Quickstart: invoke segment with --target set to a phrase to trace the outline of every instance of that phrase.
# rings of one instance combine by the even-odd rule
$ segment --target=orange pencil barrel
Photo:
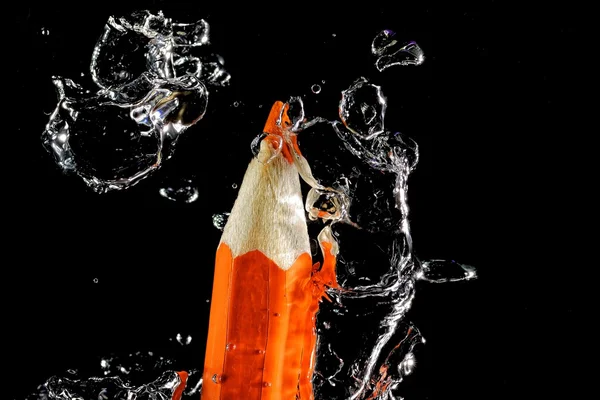
[[[279,154],[269,141],[263,141],[258,158],[251,161],[217,250],[207,346],[203,376],[202,400],[313,400],[312,377],[316,339],[315,318],[324,291],[320,276],[324,273],[326,265],[334,267],[334,256],[326,254],[324,268],[317,272],[312,263],[298,173],[294,165],[292,153],[297,150],[295,138],[285,143]],[[265,127],[267,134],[284,136],[290,123],[286,113],[288,104],[276,102]]]

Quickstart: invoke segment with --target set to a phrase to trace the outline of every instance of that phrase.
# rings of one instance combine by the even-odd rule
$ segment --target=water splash
[[[46,382],[45,387],[49,399],[58,400],[94,399],[105,400],[127,400],[134,399],[175,400],[177,390],[180,385],[185,384],[181,376],[175,372],[171,371],[167,371],[153,382],[136,387],[132,387],[122,381],[120,377],[94,378],[83,380],[63,378],[55,376],[51,378]]]
[[[293,132],[299,135],[307,164],[296,160],[300,174],[310,186],[305,205],[309,220],[309,231],[319,232],[315,243],[326,241],[333,244],[338,261],[338,281],[343,289],[328,289],[327,294],[332,301],[321,303],[317,324],[318,340],[317,361],[313,379],[315,399],[396,399],[400,385],[406,377],[414,372],[416,364],[415,349],[425,341],[418,328],[405,318],[413,302],[418,281],[437,283],[462,281],[476,278],[474,268],[452,261],[434,260],[420,261],[415,252],[409,224],[408,179],[420,160],[418,144],[402,133],[389,130],[385,123],[386,100],[382,88],[361,77],[344,91],[339,106],[340,121],[329,121],[319,117],[307,119],[301,98],[292,98],[288,103]],[[90,393],[98,398],[99,389],[118,390],[110,399],[131,398],[143,393],[147,398],[160,399],[173,393],[163,383],[176,381],[175,362],[171,359],[138,353],[132,357],[104,357],[100,364],[104,378],[75,378],[69,373],[66,378],[52,378],[36,392],[37,398],[76,400]],[[198,398],[202,383],[199,369],[189,368],[190,376],[182,399]],[[159,379],[147,384],[136,386],[133,382],[136,376],[148,376],[156,372],[161,374]],[[213,215],[213,225],[222,231],[229,213]],[[186,336],[179,334],[174,339],[184,350],[189,343]],[[252,142],[253,153],[257,147],[268,135],[260,135]],[[378,47],[381,54],[391,51],[385,49],[396,44],[383,44]]]
[[[373,55],[377,56],[376,67],[380,72],[392,66],[421,65],[425,59],[423,51],[416,42],[412,41],[401,45],[395,38],[396,34],[390,30],[383,30],[375,37],[372,43],[371,50]]]
[[[97,88],[85,88],[68,78],[54,77],[53,81],[58,94],[58,103],[42,136],[43,143],[63,172],[79,175],[94,191],[101,192],[130,188],[160,167],[163,161],[171,157],[180,135],[204,117],[207,108],[209,93],[208,87],[226,85],[230,78],[222,66],[222,58],[213,54],[207,56],[196,53],[196,49],[209,45],[209,25],[204,19],[192,24],[176,23],[159,12],[155,15],[147,11],[140,11],[125,17],[110,17],[94,49],[89,72]]]
[[[175,359],[179,357],[173,352],[166,356],[153,352],[137,352],[125,355],[114,355],[103,357],[97,365],[83,373],[73,370],[66,371],[64,375],[57,375],[50,378],[25,400],[80,400],[85,399],[114,400],[189,400],[198,398],[202,383],[200,370],[188,367],[187,371],[172,370],[179,362]],[[184,344],[186,339],[182,337]],[[144,381],[149,383],[139,383]]]
[[[396,398],[399,385],[416,367],[415,346],[425,343],[420,331],[405,318],[412,304],[417,281],[452,282],[475,278],[475,269],[457,263],[438,260],[421,262],[415,254],[408,217],[409,211],[407,194],[409,176],[419,162],[418,144],[406,135],[388,130],[385,125],[386,99],[380,87],[361,77],[343,92],[339,108],[340,121],[328,121],[318,118],[302,123],[297,130],[302,141],[302,149],[320,183],[309,191],[306,200],[306,209],[312,224],[329,226],[339,248],[337,276],[343,290],[330,289],[327,294],[335,301],[322,303],[318,317],[319,345],[314,380],[316,399],[383,399]],[[362,347],[349,346],[344,343],[362,343]],[[354,328],[357,326],[370,326],[368,330]],[[345,341],[338,340],[343,334]]]

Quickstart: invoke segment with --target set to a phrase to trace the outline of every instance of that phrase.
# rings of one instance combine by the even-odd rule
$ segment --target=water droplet
[[[239,105],[240,107],[240,102],[236,101],[233,103],[233,106],[237,108]]]
[[[416,366],[416,360],[414,354],[411,352],[406,355],[404,359],[400,364],[399,366],[399,370],[402,376],[407,376],[411,374]]]
[[[50,34],[50,33],[49,29],[48,29],[44,27],[42,27],[41,30],[41,34],[44,36],[49,36]]]
[[[228,219],[230,215],[230,213],[223,213],[219,214],[214,214],[212,217],[213,225],[218,229],[222,231],[224,229]]]
[[[281,153],[283,146],[283,138],[279,135],[263,133],[255,137],[251,144],[251,148],[252,154],[256,157],[258,161],[264,164],[268,164]]]
[[[471,266],[458,263],[454,260],[450,261],[446,260],[428,260],[421,263],[422,270],[416,276],[420,279],[428,282],[437,283],[454,282],[470,280],[476,278],[476,269]]]
[[[186,179],[181,179],[175,183],[159,189],[159,194],[163,197],[172,201],[185,203],[189,204],[194,202],[198,200],[199,196],[199,190],[197,186],[193,184],[192,180]]]
[[[423,63],[425,58],[422,50],[416,42],[412,41],[402,45],[395,39],[395,32],[388,30],[382,30],[375,38],[372,43],[371,49],[373,54],[377,56],[376,67],[380,72],[392,66],[401,65],[399,66],[414,65],[419,65]]]
[[[238,347],[235,344],[231,343],[230,343],[226,345],[226,351],[233,351]]]
[[[100,363],[102,369],[106,369],[110,368],[110,364],[109,364],[108,360],[104,359],[102,359]]]
[[[367,140],[371,139],[384,132],[384,119],[387,103],[379,86],[369,83],[366,79],[362,78],[354,83],[350,88],[342,92],[342,98],[339,108],[339,113],[343,123],[353,133]]]
[[[306,199],[306,210],[309,214],[309,219],[314,220],[321,219],[325,221],[330,220],[336,221],[341,219],[345,216],[348,203],[347,197],[343,193],[324,189],[312,188],[309,192]]]
[[[182,345],[188,345],[191,343],[192,339],[191,335],[187,335],[185,336],[180,333],[178,333],[176,337],[177,342]]]
[[[212,377],[212,382],[216,384],[221,384],[222,382],[222,376],[218,374],[214,374]]]
[[[314,94],[318,94],[320,93],[322,88],[321,87],[319,84],[313,84],[311,88],[311,89]]]

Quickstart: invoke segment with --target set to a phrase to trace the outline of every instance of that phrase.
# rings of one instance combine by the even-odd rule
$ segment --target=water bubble
[[[216,228],[222,231],[223,231],[224,228],[230,215],[230,213],[223,213],[219,214],[214,214],[212,218],[213,224]]]
[[[234,351],[237,347],[236,345],[232,343],[228,343],[226,346],[226,351]]]
[[[318,94],[320,93],[322,89],[320,85],[318,84],[314,84],[311,86],[311,90],[314,94]]]
[[[240,102],[236,101],[233,103],[233,106],[237,108],[240,104]]]
[[[159,194],[163,197],[172,201],[185,203],[189,204],[193,203],[198,200],[199,196],[199,191],[198,187],[194,184],[192,180],[186,179],[182,179],[175,183],[177,184],[172,184],[159,189]]]
[[[42,27],[41,30],[41,35],[45,36],[49,36],[50,34],[50,33],[49,29],[48,29],[44,27]]]
[[[343,91],[339,109],[339,114],[341,119],[344,124],[350,131],[359,136],[366,139],[371,139],[384,132],[384,119],[387,103],[379,86],[369,83],[366,79],[362,78],[354,83],[350,88]]]
[[[93,281],[96,285],[97,284],[99,283],[99,279],[98,278],[94,278]]]
[[[236,183],[234,183],[231,185],[232,189],[237,190],[238,188],[238,184]]]
[[[371,48],[373,54],[377,56],[376,67],[380,72],[390,67],[398,65],[402,66],[411,65],[419,65],[423,63],[425,59],[423,51],[416,42],[412,41],[402,45],[395,39],[395,32],[388,30],[382,30],[374,39]]]
[[[42,136],[44,145],[64,172],[78,174],[95,192],[104,192],[129,188],[148,176],[172,156],[176,144],[181,134],[204,117],[208,102],[208,90],[206,85],[219,86],[230,78],[214,55],[191,54],[196,47],[208,44],[209,25],[203,20],[190,24],[174,23],[161,13],[153,14],[147,11],[140,11],[124,17],[110,17],[94,49],[90,66],[92,80],[100,90],[89,90],[68,79],[57,77],[53,79],[58,95],[58,104],[50,119]]]

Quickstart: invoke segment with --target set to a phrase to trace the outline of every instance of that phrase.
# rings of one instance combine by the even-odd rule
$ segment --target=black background
[[[427,2],[308,6],[300,3],[280,3],[276,5],[155,1],[113,5],[94,3],[16,5],[4,60],[9,93],[5,93],[3,145],[4,201],[3,319],[5,363],[11,377],[2,384],[19,399],[48,377],[108,353],[160,348],[179,332],[194,336],[188,355],[201,367],[208,316],[214,252],[221,233],[212,226],[211,215],[229,210],[250,156],[249,143],[261,130],[271,103],[296,95],[304,96],[307,114],[335,118],[341,91],[361,75],[382,86],[388,101],[386,126],[412,136],[420,145],[421,161],[410,181],[409,200],[415,248],[419,257],[453,259],[478,267],[478,281],[440,285],[419,285],[411,317],[427,339],[406,392],[407,399],[577,398],[579,354],[574,348],[573,332],[577,332],[576,279],[569,271],[569,249],[564,240],[562,199],[570,195],[564,155],[570,142],[564,135],[575,130],[578,86],[578,40],[574,12],[558,6],[518,6],[492,1],[435,6]],[[91,192],[79,179],[61,175],[39,139],[56,101],[51,75],[75,78],[88,70],[91,52],[108,16],[146,8],[186,22],[204,18],[211,24],[211,43],[232,76],[231,86],[212,95],[206,117],[184,135],[175,156],[159,172],[128,191],[100,195]],[[401,40],[415,40],[425,50],[426,62],[420,67],[395,67],[377,73],[369,50],[373,37],[382,29],[393,29]],[[200,188],[200,199],[192,204],[173,203],[157,195],[163,181],[179,176],[193,178]],[[324,81],[322,93],[312,94],[310,85]]]

